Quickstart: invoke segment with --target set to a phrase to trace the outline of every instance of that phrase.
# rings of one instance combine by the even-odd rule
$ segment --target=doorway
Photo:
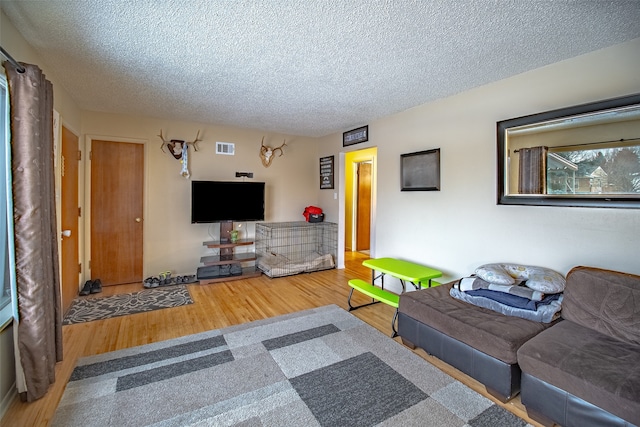
[[[78,190],[78,179],[80,156],[79,137],[63,125],[62,129],[61,150],[61,220],[62,236],[60,245],[61,259],[61,285],[62,313],[66,312],[77,295],[80,287],[81,266],[79,260],[79,222],[80,212]]]
[[[375,203],[377,147],[345,153],[345,162],[344,166],[345,176],[345,202],[344,206],[345,220],[345,252],[359,252],[369,254],[373,249],[373,240],[375,236],[375,216],[376,208]]]
[[[144,177],[144,145],[139,143],[122,142],[101,140],[92,140],[90,159],[91,166],[90,203],[91,207],[90,232],[90,258],[91,278],[95,280],[99,278],[104,286],[142,282],[143,270],[143,199]]]
[[[356,245],[355,250],[359,252],[368,252],[370,248],[371,207],[371,185],[372,163],[371,161],[357,163],[356,174],[356,207],[355,205],[356,215],[355,227],[356,233]]]

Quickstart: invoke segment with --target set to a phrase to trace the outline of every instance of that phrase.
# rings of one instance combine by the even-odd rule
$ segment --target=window
[[[9,121],[9,98],[7,82],[4,74],[0,74],[0,184],[0,275],[2,282],[0,289],[0,330],[5,328],[17,314],[15,287],[13,285],[14,280],[13,265],[13,232],[12,213],[11,183]]]

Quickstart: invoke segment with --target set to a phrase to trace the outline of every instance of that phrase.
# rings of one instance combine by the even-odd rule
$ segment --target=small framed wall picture
[[[329,156],[320,158],[320,189],[334,189],[334,156]]]
[[[401,154],[401,191],[440,191],[440,148],[405,154]]]
[[[360,127],[343,133],[343,147],[344,147],[368,141],[368,125],[366,126]]]

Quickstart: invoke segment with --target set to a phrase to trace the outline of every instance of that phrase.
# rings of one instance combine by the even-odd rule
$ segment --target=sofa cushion
[[[449,295],[453,282],[441,286],[400,294],[399,311],[433,328],[482,352],[509,364],[516,363],[517,358],[516,351],[526,341],[551,325],[508,316],[455,299]]]
[[[518,361],[522,371],[635,424],[640,426],[640,350],[640,346],[617,340],[609,335],[602,334],[572,322],[564,320],[544,331],[521,346],[517,353]]]
[[[567,274],[567,284],[562,305],[562,317],[583,326],[632,344],[640,345],[640,276],[612,271],[586,267],[576,267]]]

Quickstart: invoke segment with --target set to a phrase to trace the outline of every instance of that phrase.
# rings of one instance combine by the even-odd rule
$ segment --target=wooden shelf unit
[[[242,274],[221,276],[200,280],[200,284],[208,284],[229,281],[240,280],[254,277],[258,277],[263,273],[255,266],[256,256],[255,251],[236,254],[235,248],[241,246],[249,246],[254,244],[254,240],[244,239],[240,239],[236,242],[232,242],[228,239],[222,239],[219,241],[204,241],[203,245],[213,249],[219,249],[219,255],[214,255],[201,257],[200,262],[205,266],[240,264],[253,261],[253,266],[242,267]],[[227,235],[233,228],[233,223],[221,223],[221,227],[220,236]]]
[[[226,255],[216,255],[201,257],[200,262],[206,266],[216,265],[231,264],[237,264],[250,261],[255,261],[258,257],[252,252],[250,253],[246,253]]]
[[[245,246],[254,244],[254,240],[243,239],[239,239],[237,242],[233,243],[229,240],[213,241],[209,241],[203,242],[203,245],[212,248],[216,248],[227,249],[234,248],[238,246]]]

